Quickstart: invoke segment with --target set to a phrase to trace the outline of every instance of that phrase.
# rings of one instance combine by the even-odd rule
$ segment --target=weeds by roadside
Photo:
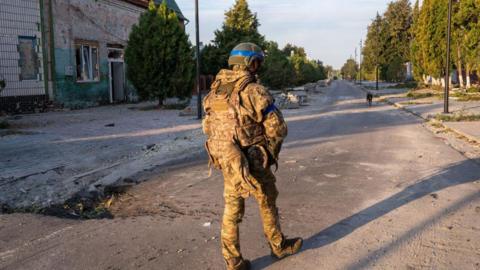
[[[480,87],[472,87],[470,88],[469,88],[465,91],[468,93],[480,93]]]
[[[438,96],[438,94],[431,92],[419,92],[412,90],[411,90],[407,93],[406,97],[415,99],[419,99],[433,97]]]
[[[459,113],[450,115],[442,114],[437,114],[435,117],[436,120],[446,122],[452,122],[471,121],[480,121],[480,114],[465,114],[462,112]]]
[[[413,81],[411,82],[399,83],[395,85],[391,86],[390,86],[387,88],[394,89],[404,89],[402,88],[409,89],[414,89],[418,88],[419,84],[417,82]]]
[[[418,105],[433,104],[433,102],[431,101],[406,101],[404,102],[400,102],[401,105]]]
[[[466,91],[468,92],[452,92],[451,97],[456,97],[458,101],[480,101],[480,93],[478,92],[473,92],[478,90],[470,90],[470,89]],[[469,92],[467,91],[471,91]]]

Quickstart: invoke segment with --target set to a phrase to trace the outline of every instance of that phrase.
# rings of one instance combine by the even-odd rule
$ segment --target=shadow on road
[[[407,187],[402,191],[367,208],[330,226],[311,236],[305,240],[304,244],[303,251],[320,248],[330,244],[348,235],[357,229],[382,216],[398,208],[424,196],[437,192],[449,187],[480,180],[480,159],[474,160],[465,160],[451,165],[428,177],[419,180],[418,182]],[[406,240],[443,216],[480,197],[478,192],[465,198],[453,206],[412,229],[405,235],[396,240],[392,245],[398,245]],[[349,269],[357,269],[367,266],[371,259],[378,255],[382,255],[387,250],[392,248],[387,247],[371,252],[372,255],[346,268]],[[263,269],[276,262],[269,255],[253,260],[254,269]]]

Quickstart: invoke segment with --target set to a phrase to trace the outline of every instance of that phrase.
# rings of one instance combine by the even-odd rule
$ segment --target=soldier
[[[206,148],[210,158],[209,164],[222,171],[224,178],[224,194],[225,206],[222,224],[221,236],[222,252],[229,270],[243,270],[250,269],[250,262],[242,258],[239,242],[239,224],[243,219],[245,199],[251,196],[255,197],[259,205],[265,235],[270,245],[272,256],[280,259],[298,252],[301,248],[303,242],[302,238],[286,239],[281,231],[276,200],[278,193],[275,183],[276,179],[271,170],[271,165],[277,165],[278,156],[284,139],[287,135],[287,126],[280,111],[275,107],[273,98],[265,88],[256,82],[256,74],[264,60],[264,54],[259,46],[251,43],[242,43],[235,47],[231,53],[228,62],[231,70],[224,69],[220,71],[212,85],[212,91],[204,98],[204,107],[206,116],[203,122],[203,130],[207,137]]]

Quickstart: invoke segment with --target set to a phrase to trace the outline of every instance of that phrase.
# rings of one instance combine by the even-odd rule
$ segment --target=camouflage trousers
[[[227,170],[223,170],[225,189],[224,194],[225,206],[222,224],[221,236],[222,252],[225,259],[241,257],[239,238],[239,224],[244,216],[245,206],[245,198],[250,195],[254,197],[258,203],[261,217],[263,222],[263,227],[264,233],[271,247],[276,249],[280,248],[283,241],[283,235],[280,228],[278,212],[276,205],[276,201],[278,193],[275,183],[275,176],[269,168],[265,169],[257,166],[250,166],[250,177],[255,187],[254,191],[245,192],[236,188],[236,184],[241,177],[238,172]]]

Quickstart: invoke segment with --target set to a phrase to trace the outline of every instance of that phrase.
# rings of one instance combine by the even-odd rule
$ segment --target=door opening
[[[112,102],[117,103],[126,101],[125,81],[124,72],[124,63],[122,62],[111,62],[111,66],[110,68],[111,72],[111,76]]]
[[[124,54],[123,46],[119,45],[117,46],[109,45],[114,47],[108,47],[109,69],[110,86],[109,84],[110,91],[110,103],[119,103],[127,101],[127,97],[125,73]]]

